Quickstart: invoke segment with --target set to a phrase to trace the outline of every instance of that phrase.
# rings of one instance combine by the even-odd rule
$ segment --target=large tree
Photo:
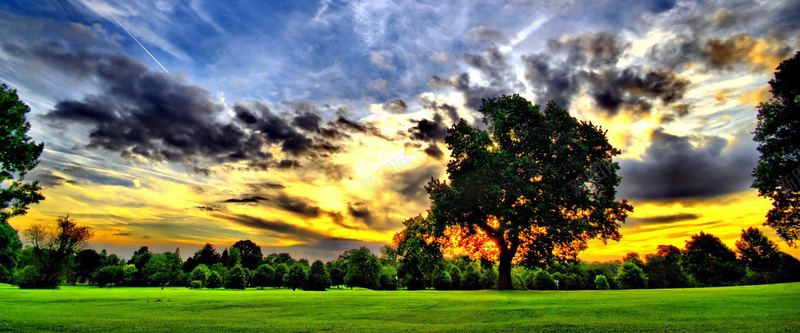
[[[754,272],[761,273],[767,283],[770,283],[766,273],[776,271],[780,268],[781,260],[779,254],[778,246],[770,240],[757,228],[751,227],[745,230],[742,230],[741,239],[735,243],[741,261]]]
[[[260,266],[263,260],[263,256],[262,251],[260,246],[250,240],[240,240],[233,244],[232,248],[238,250],[241,256],[241,265],[245,268],[253,270]]]
[[[522,261],[528,255],[527,262],[542,262],[552,257],[573,259],[591,238],[619,240],[618,222],[623,222],[633,208],[624,200],[615,202],[616,188],[621,180],[616,174],[619,167],[612,159],[621,152],[611,146],[602,130],[590,123],[575,119],[553,102],[549,103],[544,111],[518,95],[483,100],[480,110],[489,129],[469,126],[464,119],[449,129],[445,141],[451,151],[451,159],[447,166],[450,183],[432,179],[426,188],[432,202],[430,219],[435,225],[435,236],[450,234],[462,246],[477,242],[482,243],[475,248],[485,248],[487,243],[495,246],[499,263],[498,289],[513,289],[511,278],[512,260]]]
[[[24,214],[30,204],[37,203],[44,199],[40,192],[41,188],[36,181],[32,183],[24,183],[24,176],[38,164],[38,158],[43,150],[43,144],[34,142],[27,134],[30,127],[25,115],[31,111],[29,107],[20,100],[15,90],[11,90],[4,84],[0,84],[0,183],[4,184],[0,188],[0,282],[5,282],[9,279],[12,272],[17,263],[17,257],[22,246],[17,232],[7,223],[10,217]]]
[[[760,154],[759,162],[753,173],[756,179],[751,187],[758,189],[760,196],[773,200],[773,207],[768,213],[764,225],[774,228],[782,238],[792,245],[800,236],[800,51],[795,56],[782,62],[777,68],[774,79],[769,81],[774,99],[759,105],[758,122],[754,134],[754,140],[759,143],[758,150]]]
[[[63,278],[64,270],[69,258],[76,252],[82,250],[86,243],[93,235],[93,228],[86,226],[81,226],[67,217],[58,217],[54,225],[43,223],[33,224],[25,231],[33,246],[35,265],[42,277],[41,283],[30,287],[37,288],[56,288]]]

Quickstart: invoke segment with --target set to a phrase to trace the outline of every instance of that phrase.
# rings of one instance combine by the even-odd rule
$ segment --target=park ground
[[[193,290],[185,288],[100,288],[89,286],[63,286],[57,290],[20,290],[13,286],[0,284],[0,331],[143,331],[147,332],[310,331],[380,332],[397,331],[645,331],[800,332],[800,283],[769,285],[683,289],[590,291],[383,291],[335,289],[324,292],[294,291],[284,289],[212,290]]]

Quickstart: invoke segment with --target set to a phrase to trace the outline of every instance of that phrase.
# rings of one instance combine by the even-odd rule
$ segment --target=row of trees
[[[459,255],[445,258],[440,243],[414,236],[425,224],[415,217],[406,221],[407,228],[395,237],[395,245],[382,247],[378,257],[365,247],[346,251],[335,260],[324,263],[320,260],[294,259],[287,253],[274,253],[264,256],[260,246],[249,240],[238,241],[221,253],[208,243],[183,262],[179,248],[173,252],[153,253],[143,245],[128,261],[108,252],[81,248],[92,233],[91,229],[77,224],[68,217],[59,217],[52,226],[37,224],[25,231],[31,243],[20,252],[15,277],[4,281],[16,283],[22,288],[54,288],[63,282],[75,284],[84,283],[100,286],[185,286],[195,288],[223,288],[235,289],[272,287],[311,290],[324,290],[333,286],[360,287],[381,290],[409,289],[470,290],[498,288],[500,267],[496,261],[481,257]],[[513,289],[562,290],[595,289],[673,288],[800,281],[800,261],[782,251],[757,228],[744,229],[735,251],[728,248],[715,236],[701,232],[691,237],[683,250],[669,244],[658,246],[657,252],[642,256],[631,252],[621,260],[602,263],[588,263],[577,260],[538,262],[518,261],[510,270]]]

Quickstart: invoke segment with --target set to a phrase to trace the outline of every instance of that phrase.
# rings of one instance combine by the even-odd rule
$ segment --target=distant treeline
[[[324,290],[333,286],[359,287],[381,290],[410,289],[467,290],[490,289],[497,285],[497,263],[484,259],[473,260],[466,256],[426,260],[424,256],[404,257],[398,254],[397,248],[389,245],[382,247],[378,257],[365,247],[344,252],[336,259],[326,263],[293,258],[287,253],[262,254],[260,246],[249,240],[241,240],[220,252],[213,245],[207,244],[183,262],[179,249],[173,252],[153,253],[144,245],[127,261],[104,250],[99,253],[92,249],[81,250],[70,256],[59,278],[61,283],[140,287],[153,286],[183,286],[193,288],[227,288],[234,289],[276,287],[310,290]],[[782,252],[757,229],[744,230],[735,252],[727,247],[715,236],[703,233],[692,236],[683,250],[671,245],[659,245],[656,252],[641,257],[638,253],[630,253],[620,260],[601,263],[589,263],[578,260],[545,263],[537,267],[516,266],[511,270],[514,289],[556,290],[666,288],[770,283],[800,281],[800,261],[788,254]],[[34,247],[28,246],[23,249],[13,281],[21,287],[36,287],[42,278],[37,257],[43,254]]]

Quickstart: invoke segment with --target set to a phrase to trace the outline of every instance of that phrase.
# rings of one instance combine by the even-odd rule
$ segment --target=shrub
[[[246,273],[240,265],[236,265],[230,272],[228,279],[226,280],[225,287],[227,289],[245,289],[247,285],[247,278]]]
[[[203,284],[206,281],[210,273],[210,271],[208,267],[204,264],[200,264],[192,270],[189,277],[191,281],[197,280],[201,281]]]
[[[480,272],[472,266],[467,266],[466,272],[463,276],[462,285],[462,290],[477,290],[481,289],[481,279]]]
[[[214,289],[222,287],[222,279],[219,273],[215,271],[211,271],[209,274],[207,279],[205,285],[207,288]]]
[[[597,275],[594,282],[597,290],[609,290],[610,288],[608,281],[605,275]]]
[[[203,281],[197,280],[193,280],[192,282],[191,280],[190,287],[192,289],[202,289],[203,287]]]
[[[529,279],[528,284],[529,289],[542,290],[553,290],[557,289],[557,286],[552,275],[547,272],[543,270],[539,269],[532,274]]]
[[[483,269],[480,278],[481,289],[494,289],[497,283],[498,275],[497,271],[493,267],[489,267],[491,268]]]
[[[451,288],[452,280],[450,274],[446,270],[440,269],[435,274],[432,281],[433,287],[437,290],[447,290]]]
[[[450,269],[449,273],[451,278],[451,289],[456,290],[460,290],[461,288],[462,281],[462,277],[460,269],[456,266],[451,266]]]
[[[566,274],[564,277],[564,284],[562,289],[573,290],[581,290],[585,288],[584,281],[579,275],[575,274]]]
[[[329,273],[327,272],[323,262],[319,260],[317,260],[310,266],[307,282],[305,286],[305,290],[324,291],[331,286],[331,279]]]
[[[271,265],[267,264],[263,264],[258,267],[255,271],[251,282],[251,286],[261,288],[272,285],[273,283],[275,272]]]
[[[382,272],[380,277],[379,280],[380,288],[383,290],[397,290],[398,288],[398,282],[396,278],[396,276],[392,276],[392,275],[386,272]]]
[[[288,273],[284,277],[284,281],[283,283],[285,287],[290,288],[294,291],[294,290],[303,288],[307,280],[307,276],[303,265],[299,263],[295,263],[291,268]]]
[[[23,289],[34,288],[42,284],[43,277],[35,266],[29,265],[22,269],[17,271],[14,277],[14,281],[16,285]]]
[[[620,289],[638,289],[646,287],[647,280],[644,271],[640,267],[635,264],[631,262],[626,262],[623,266],[618,272],[615,280]]]
[[[121,281],[124,276],[124,268],[120,266],[115,266],[106,266],[99,269],[92,274],[92,280],[96,286],[102,287],[113,284],[118,285]]]
[[[515,289],[519,290],[523,290],[527,289],[525,282],[523,278],[520,274],[513,274],[512,272],[512,285]]]

